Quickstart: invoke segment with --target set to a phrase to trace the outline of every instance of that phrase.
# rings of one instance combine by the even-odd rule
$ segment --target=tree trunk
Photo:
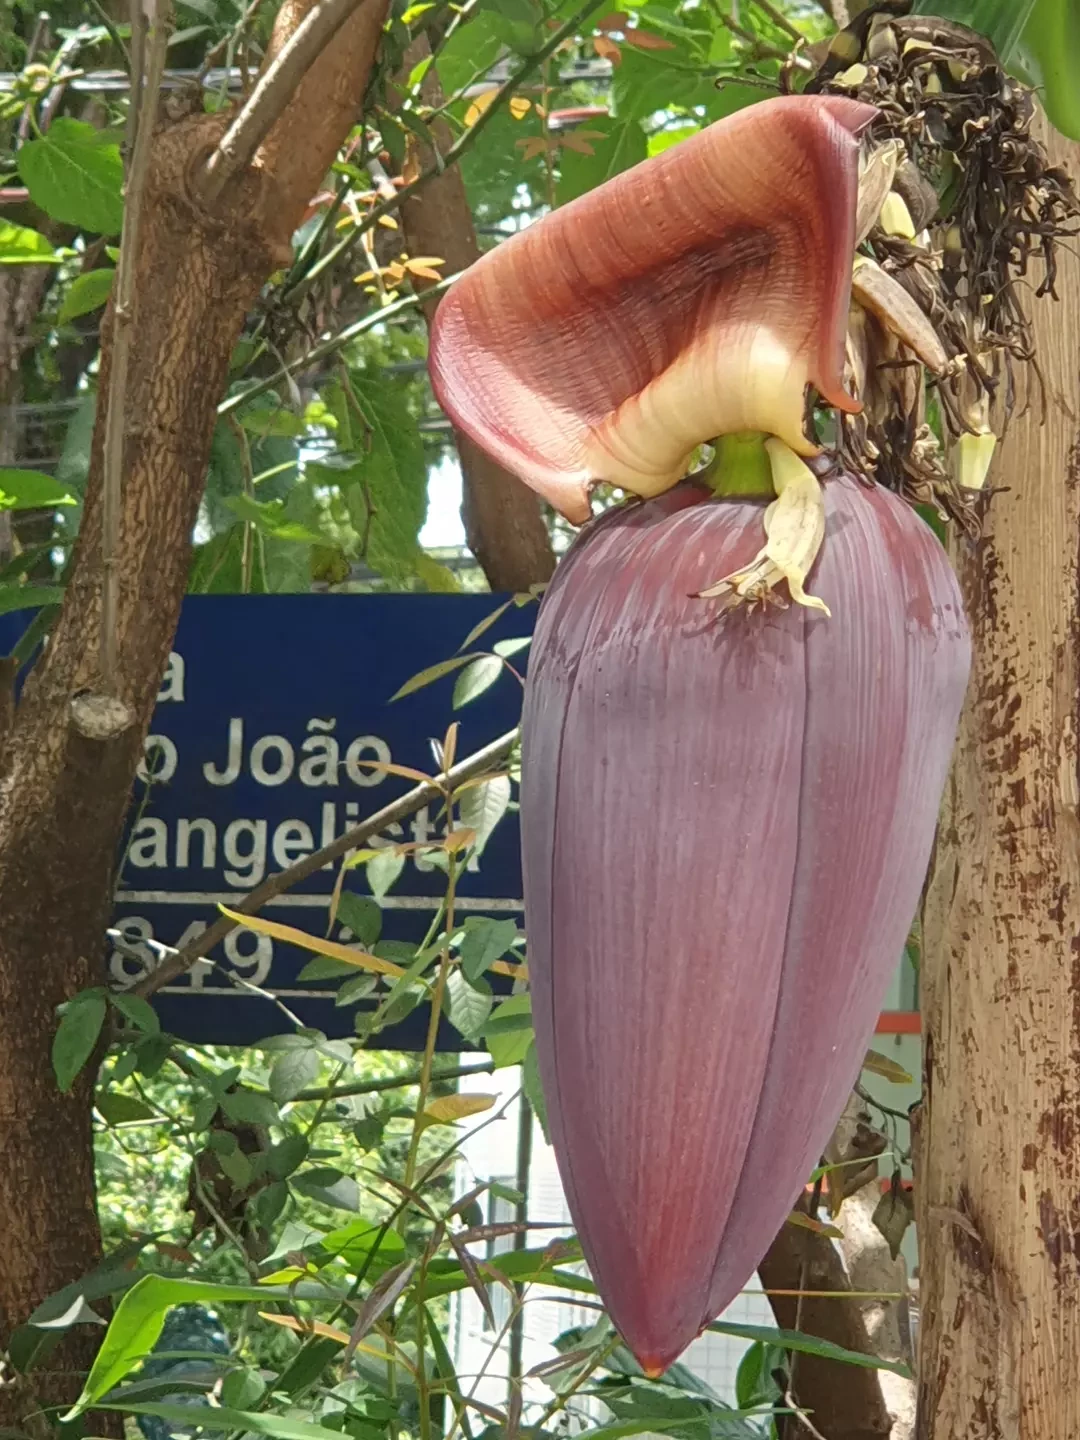
[[[193,195],[192,176],[222,133],[228,117],[197,115],[157,127],[141,226],[125,417],[115,696],[134,718],[126,727],[95,725],[80,692],[100,690],[102,449],[114,334],[111,309],[105,320],[98,414],[82,528],[62,613],[5,734],[0,752],[0,1215],[4,1216],[0,1287],[0,1348],[41,1299],[91,1268],[99,1251],[93,1177],[90,1075],[82,1078],[71,1095],[59,1096],[49,1062],[56,1006],[81,988],[104,980],[103,932],[110,914],[114,862],[134,773],[185,592],[192,533],[231,353],[262,282],[289,252],[290,235],[357,116],[384,18],[384,0],[366,0],[304,78],[249,170],[208,214]],[[32,1402],[23,1389],[0,1385],[0,1427],[20,1424]],[[274,54],[310,6],[286,0],[276,22]],[[54,1362],[71,1369],[72,1354]],[[98,1337],[88,1336],[81,1360]]]
[[[875,1370],[853,1367],[807,1355],[792,1355],[791,1392],[824,1440],[889,1440],[892,1423]],[[808,1290],[842,1292],[852,1288],[840,1253],[830,1238],[786,1223],[757,1271],[764,1289],[775,1291]],[[769,1301],[779,1328],[800,1330],[852,1350],[872,1354],[859,1304],[854,1300],[772,1295]],[[793,1416],[783,1423],[782,1440],[799,1440],[807,1433],[800,1420]],[[805,1198],[799,1208],[806,1211]]]
[[[1080,265],[1071,247],[1061,246],[1059,302],[1034,302],[1036,345],[1047,393],[1046,425],[1040,425],[1040,400],[1014,422],[992,472],[981,542],[956,542],[957,562],[973,632],[974,667],[925,907],[923,979],[924,1095],[917,1177],[921,1302],[918,1435],[923,1440],[1075,1440],[1080,1433],[1080,848],[1077,720],[1080,629],[1077,546],[1080,529]],[[1055,139],[1048,144],[1054,159],[1080,172],[1080,148]]]
[[[464,488],[462,513],[468,542],[493,590],[525,591],[533,584],[549,580],[555,568],[555,558],[538,499],[524,483],[505,470],[460,431],[455,432]],[[442,257],[446,276],[468,268],[481,254],[460,165],[442,171],[402,204],[402,224],[409,254]],[[423,102],[435,110],[445,101],[434,66],[427,70],[421,85]],[[419,39],[407,51],[404,75],[431,52],[426,38]],[[452,136],[444,119],[436,119],[430,127],[441,151],[449,150]],[[429,148],[419,147],[415,158],[420,169],[426,169],[433,157]],[[433,300],[424,307],[430,325],[439,301]]]

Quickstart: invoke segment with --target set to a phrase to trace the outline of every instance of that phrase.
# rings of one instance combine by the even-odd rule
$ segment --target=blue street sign
[[[491,613],[503,597],[457,595],[243,596],[190,596],[185,602],[136,785],[113,921],[126,940],[107,959],[112,983],[132,984],[156,962],[147,940],[181,949],[271,874],[328,843],[416,783],[365,767],[362,762],[395,763],[435,774],[431,740],[441,738],[452,719],[461,721],[456,755],[461,759],[519,723],[521,686],[509,671],[460,713],[451,709],[453,674],[390,705],[389,698],[412,674],[452,656],[475,624]],[[248,1044],[294,1027],[280,1007],[237,982],[237,978],[275,997],[304,1023],[336,1038],[353,1034],[356,1007],[335,1007],[336,983],[297,981],[312,954],[249,929],[236,929],[187,975],[154,997],[164,1029],[196,1043]],[[458,884],[457,914],[522,918],[517,810],[511,809]],[[382,940],[420,941],[445,891],[445,875],[423,854],[409,853],[398,881],[383,900]],[[265,905],[262,916],[324,936],[337,864]],[[423,1008],[371,1041],[378,1049],[422,1049],[429,1017]],[[394,828],[382,839],[423,843],[444,833],[446,823],[429,806]],[[489,649],[496,640],[530,633],[536,607],[511,608],[472,648]],[[346,890],[370,894],[360,865],[345,874]],[[465,1049],[456,1031],[444,1021],[439,1048]],[[355,937],[339,922],[330,937],[347,943]]]

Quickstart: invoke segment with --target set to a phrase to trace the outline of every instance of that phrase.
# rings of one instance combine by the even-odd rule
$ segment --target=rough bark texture
[[[100,404],[82,529],[65,603],[46,652],[31,676],[0,755],[0,1215],[4,1216],[0,1288],[0,1346],[43,1298],[91,1268],[100,1245],[95,1214],[88,1076],[67,1097],[58,1094],[49,1059],[57,1005],[87,984],[101,983],[113,865],[131,783],[185,591],[191,534],[204,482],[209,448],[233,346],[261,284],[282,259],[291,231],[358,113],[386,7],[381,0],[366,0],[298,90],[254,165],[209,217],[192,193],[193,172],[223,131],[224,117],[194,116],[158,127],[142,226],[126,411],[118,631],[118,698],[130,706],[136,721],[113,739],[91,740],[73,722],[73,696],[98,685],[102,444],[106,404]],[[30,1401],[24,1389],[0,1384],[0,1426],[19,1424]],[[99,394],[107,395],[113,326],[106,317]],[[279,43],[308,6],[284,5],[278,20]],[[77,1365],[98,1335],[90,1331],[84,1344],[56,1360],[57,1367]]]
[[[505,470],[461,432],[454,431],[464,483],[463,517],[468,542],[494,591],[525,591],[531,584],[547,581],[554,571],[555,558],[537,497],[518,479]],[[479,257],[480,251],[460,165],[450,167],[413,194],[402,206],[402,222],[407,249],[411,255],[440,256],[445,262],[442,273],[450,275],[465,269]],[[445,100],[433,66],[421,82],[424,103],[436,108]],[[425,37],[411,45],[406,57],[405,73],[431,53]],[[435,120],[431,131],[441,151],[449,150],[452,138],[445,120]],[[421,170],[431,163],[432,153],[421,148],[415,158]],[[433,299],[424,309],[429,323],[439,302]]]
[[[973,632],[975,662],[924,916],[924,1097],[917,1182],[921,1282],[919,1434],[922,1440],[1076,1440],[1080,1429],[1080,850],[1077,720],[1080,625],[1078,554],[1080,516],[1080,261],[1061,247],[1058,302],[1035,303],[1035,329],[1048,400],[1046,423],[1040,427],[1038,403],[1015,422],[995,464],[981,543],[958,546],[957,560]],[[1080,147],[1052,142],[1054,158],[1080,173]]]

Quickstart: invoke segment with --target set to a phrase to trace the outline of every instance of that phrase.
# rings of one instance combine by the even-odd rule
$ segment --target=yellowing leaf
[[[377,223],[386,228],[395,230],[399,228],[398,223],[391,215],[383,215],[378,218]]]
[[[510,99],[508,108],[512,117],[516,120],[522,119],[529,111],[531,107],[531,103],[527,98],[520,96],[515,96]]]
[[[896,1062],[873,1050],[869,1050],[866,1054],[863,1064],[863,1068],[896,1084],[907,1084],[912,1083],[912,1076],[901,1066]]]
[[[465,115],[465,127],[472,127],[480,118],[490,106],[498,93],[497,88],[492,88],[476,97],[469,106]]]
[[[472,1115],[481,1113],[493,1107],[495,1103],[495,1097],[491,1095],[479,1095],[457,1094],[438,1098],[430,1102],[424,1112],[423,1118],[427,1124],[449,1124]]]
[[[235,912],[222,905],[218,907],[225,916],[249,929],[359,968],[398,978],[405,972],[401,967],[375,956],[339,943],[315,936],[291,926],[267,920],[262,917]]]
[[[334,1340],[343,1345],[349,1344],[349,1334],[322,1322],[316,1321],[304,1322],[292,1316],[267,1312],[259,1312],[260,1318],[303,1335],[313,1334]]]
[[[436,267],[445,265],[445,260],[440,257],[423,256],[407,259],[404,263],[405,269],[411,273],[426,275],[437,280],[442,278],[437,272]]]
[[[337,1329],[323,1322],[298,1320],[296,1317],[268,1312],[259,1312],[260,1318],[289,1329],[304,1337],[314,1334],[337,1342],[343,1345],[348,1345],[351,1338],[348,1333]],[[360,1342],[352,1348],[385,1364],[387,1359],[386,1350]]]

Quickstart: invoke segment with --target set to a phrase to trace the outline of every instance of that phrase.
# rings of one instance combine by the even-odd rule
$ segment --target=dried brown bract
[[[870,285],[855,287],[847,360],[864,412],[840,417],[840,449],[849,464],[917,502],[933,502],[971,530],[977,529],[977,501],[994,443],[1017,408],[1042,389],[1026,305],[1029,295],[1054,295],[1058,244],[1076,232],[1080,206],[1069,175],[1051,164],[1031,130],[1035,109],[1032,93],[1005,74],[984,37],[957,24],[882,11],[838,36],[806,90],[864,99],[879,108],[861,181],[867,208],[875,212],[861,250],[881,268],[864,273]],[[947,361],[924,372],[929,336],[913,332],[911,305],[889,308],[886,276],[897,282],[925,319]]]

